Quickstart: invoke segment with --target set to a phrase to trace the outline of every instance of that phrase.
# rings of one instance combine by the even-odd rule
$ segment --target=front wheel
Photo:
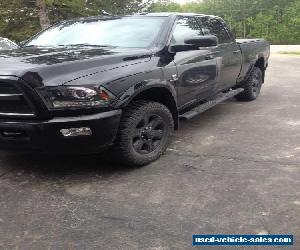
[[[244,91],[237,95],[236,98],[239,101],[252,101],[258,98],[258,97],[260,93],[263,81],[263,75],[262,71],[258,67],[254,67],[250,74],[250,75],[247,80],[246,80],[240,85],[243,89],[244,87]]]
[[[167,107],[157,102],[143,101],[137,101],[125,109],[123,116],[121,120],[119,132],[116,144],[117,153],[125,163],[137,166],[141,166],[146,165],[156,160],[165,152],[172,133],[174,129],[174,121],[171,113]]]

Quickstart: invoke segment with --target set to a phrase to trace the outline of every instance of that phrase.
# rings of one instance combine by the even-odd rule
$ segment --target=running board
[[[215,99],[213,99],[202,104],[183,114],[179,116],[181,119],[185,119],[187,120],[191,119],[200,114],[215,106],[220,103],[226,100],[231,98],[244,91],[244,89],[242,88],[238,88],[225,93],[218,94]]]

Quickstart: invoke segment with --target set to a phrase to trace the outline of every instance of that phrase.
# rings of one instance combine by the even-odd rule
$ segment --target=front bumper
[[[0,120],[0,148],[10,150],[25,150],[54,153],[76,152],[83,153],[91,153],[98,152],[112,144],[117,134],[122,111],[119,110],[112,111],[91,115],[58,118],[54,118],[50,120],[38,122],[39,121],[14,121]],[[86,127],[91,129],[92,133],[91,135],[71,137],[66,137],[61,134],[62,129],[77,128]]]

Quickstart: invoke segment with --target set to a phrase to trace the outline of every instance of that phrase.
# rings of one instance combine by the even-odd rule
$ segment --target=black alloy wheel
[[[120,123],[120,127],[116,144],[116,154],[121,157],[122,163],[126,163],[126,165],[141,166],[146,165],[156,160],[165,152],[171,137],[171,135],[174,129],[174,122],[173,117],[170,111],[167,107],[160,103],[143,100],[140,100],[133,103],[125,109]]]

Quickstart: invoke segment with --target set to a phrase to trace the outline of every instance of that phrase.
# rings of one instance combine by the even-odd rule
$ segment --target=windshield
[[[108,46],[145,48],[150,46],[154,41],[160,31],[165,18],[161,17],[122,17],[124,18],[119,18],[104,20],[87,20],[65,21],[53,26],[41,33],[31,39],[25,46],[56,46],[79,45]]]

